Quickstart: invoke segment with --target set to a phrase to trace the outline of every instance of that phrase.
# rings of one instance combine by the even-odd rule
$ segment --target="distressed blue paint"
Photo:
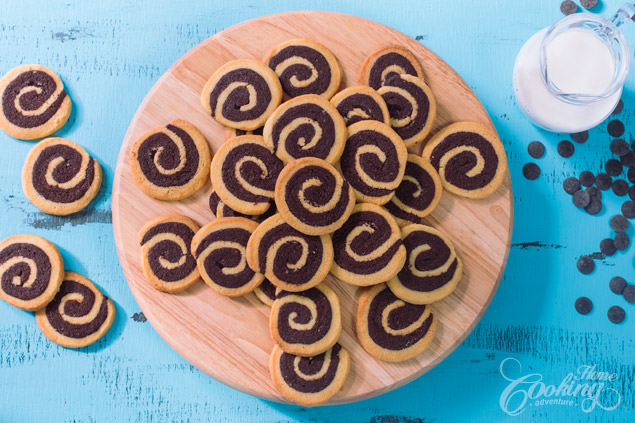
[[[481,323],[463,345],[438,367],[409,385],[381,397],[348,405],[309,410],[262,401],[224,386],[197,371],[171,350],[145,321],[126,284],[117,260],[110,222],[110,193],[115,163],[121,141],[134,111],[157,78],[177,59],[204,38],[248,18],[297,8],[292,0],[190,2],[170,0],[81,1],[25,0],[18,2],[3,1],[0,17],[0,73],[22,63],[36,62],[52,67],[63,77],[75,105],[71,121],[59,134],[77,141],[99,159],[105,170],[104,188],[95,204],[86,212],[68,219],[43,215],[24,199],[20,186],[21,165],[31,145],[0,134],[3,152],[0,156],[0,238],[19,232],[39,233],[59,245],[68,268],[87,275],[117,302],[118,316],[110,333],[96,345],[76,351],[59,348],[42,337],[31,315],[0,302],[0,422],[61,421],[111,421],[341,421],[387,423],[463,421],[551,422],[576,421],[626,422],[634,419],[635,307],[608,291],[608,278],[619,273],[634,283],[633,248],[602,261],[591,276],[581,276],[575,269],[575,258],[598,250],[599,240],[611,235],[607,217],[618,212],[621,201],[611,194],[604,194],[606,207],[600,217],[591,217],[575,209],[560,187],[564,178],[588,168],[596,171],[610,154],[605,124],[591,131],[591,141],[577,146],[574,157],[565,161],[555,154],[556,143],[567,135],[548,134],[533,127],[521,116],[512,95],[511,72],[515,55],[525,39],[560,16],[558,0],[480,1],[305,1],[302,7],[356,14],[395,27],[436,51],[465,78],[487,107],[507,148],[515,195],[515,227],[508,267],[497,295]],[[499,373],[499,365],[505,357],[514,357],[523,363],[523,371],[543,373],[546,383],[556,383],[581,364],[597,364],[599,369],[620,375],[612,386],[623,396],[617,411],[582,413],[579,407],[531,407],[515,418],[502,413],[497,401],[506,384]],[[536,138],[547,146],[547,156],[539,161],[543,173],[538,181],[525,181],[520,170],[529,159],[525,146]],[[625,109],[620,117],[628,127],[626,137],[630,141],[635,107],[635,80],[631,71],[624,95]],[[604,313],[613,303],[625,307],[628,319],[620,326],[609,324]],[[580,316],[573,309],[573,301],[582,294],[592,298],[596,307],[589,316]],[[607,15],[623,0],[609,0],[597,8]],[[635,45],[635,24],[624,29]]]

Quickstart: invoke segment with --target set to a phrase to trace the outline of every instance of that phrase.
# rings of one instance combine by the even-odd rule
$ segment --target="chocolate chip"
[[[589,205],[591,201],[591,198],[589,193],[588,190],[579,190],[573,194],[573,202],[575,206],[579,208],[583,208]]]
[[[635,167],[630,167],[627,172],[627,179],[633,184],[635,184]]]
[[[622,172],[622,166],[620,162],[618,160],[614,159],[610,159],[606,161],[605,166],[606,173],[610,176],[613,177],[620,175]]]
[[[633,201],[627,201],[623,203],[621,207],[621,211],[623,216],[629,219],[635,218],[635,202]]]
[[[609,308],[607,314],[609,320],[613,323],[618,324],[622,322],[625,318],[625,312],[623,308],[615,305]]]
[[[627,249],[630,243],[630,239],[628,235],[624,232],[618,232],[614,238],[614,242],[615,246],[617,249],[622,251]]]
[[[595,215],[599,213],[602,209],[602,202],[599,200],[592,199],[589,205],[584,208],[584,209],[587,213],[591,215]]]
[[[621,112],[623,108],[623,101],[620,99],[614,109],[612,113],[610,114],[615,115],[621,113]]]
[[[627,194],[629,190],[629,186],[627,182],[622,179],[618,179],[613,182],[612,189],[615,194],[619,196],[623,196]]]
[[[584,143],[588,140],[589,136],[588,131],[584,131],[582,132],[581,132],[570,134],[571,138],[577,143]]]
[[[540,175],[541,172],[539,166],[534,163],[528,163],[523,166],[523,167],[522,171],[524,176],[529,180],[533,180],[537,179]]]
[[[577,4],[571,0],[566,0],[561,3],[560,7],[560,11],[565,15],[570,15],[577,12],[577,8],[578,8]]]
[[[582,171],[580,175],[579,180],[582,185],[586,187],[589,187],[595,184],[595,176],[592,172],[588,171]]]
[[[624,216],[620,215],[614,215],[610,220],[610,227],[616,232],[624,232],[628,229],[629,223],[627,219]]]
[[[630,187],[629,192],[629,198],[634,201],[635,201],[635,185],[634,185]]]
[[[622,293],[624,297],[625,300],[630,303],[634,303],[635,301],[635,284],[630,284],[624,288]]]
[[[621,121],[617,120],[611,120],[607,125],[607,130],[609,134],[613,137],[620,137],[624,134],[625,130],[624,124]]]
[[[564,180],[563,184],[563,188],[566,193],[573,195],[573,194],[581,189],[581,187],[580,183],[578,179],[574,177],[569,177]]]
[[[616,139],[611,142],[610,147],[610,148],[613,153],[614,154],[618,156],[623,156],[630,152],[630,147],[628,143],[623,139]]]
[[[597,175],[596,180],[596,187],[601,190],[607,190],[611,188],[612,183],[612,179],[608,174],[604,173],[601,173]]]
[[[545,147],[544,146],[541,142],[537,141],[532,141],[528,146],[528,151],[529,155],[533,158],[540,158],[544,155],[545,151]]]
[[[568,158],[572,156],[574,152],[574,146],[571,142],[566,140],[563,140],[558,144],[557,149],[558,153],[564,158]]]
[[[620,163],[625,167],[629,167],[635,165],[635,154],[631,151],[620,157]]]
[[[591,301],[588,297],[579,297],[575,302],[575,308],[578,313],[585,315],[589,313],[592,309],[593,305]]]
[[[619,276],[618,276],[611,278],[609,285],[610,290],[614,293],[620,295],[622,294],[627,285],[625,279]]]
[[[594,270],[595,266],[593,259],[588,256],[583,256],[578,259],[577,263],[577,267],[579,271],[583,274],[588,274],[592,272]]]
[[[598,1],[599,0],[580,0],[580,4],[583,8],[587,9],[591,9],[595,7],[597,5]]]
[[[603,239],[600,243],[600,251],[606,256],[612,256],[616,251],[617,250],[614,244],[614,243],[613,239],[609,238],[605,238],[607,239]]]
[[[601,200],[602,196],[602,194],[600,190],[598,188],[591,186],[586,189],[590,196],[592,201],[595,199],[596,200]]]

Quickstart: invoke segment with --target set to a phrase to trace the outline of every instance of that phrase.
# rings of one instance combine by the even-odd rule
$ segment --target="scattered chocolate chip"
[[[622,322],[624,320],[625,316],[625,312],[623,308],[619,306],[613,306],[608,309],[607,315],[609,320],[613,323],[618,324]]]
[[[634,201],[635,201],[635,185],[634,185],[630,187],[629,192],[629,198]]]
[[[533,180],[537,179],[540,175],[541,171],[540,172],[540,167],[534,163],[528,163],[523,166],[523,167],[522,171],[524,176],[529,180]]]
[[[630,243],[630,239],[628,235],[624,232],[618,232],[614,238],[614,242],[615,246],[617,249],[622,251],[627,249]]]
[[[533,158],[540,158],[544,155],[545,151],[545,147],[544,146],[541,142],[537,141],[532,141],[528,146],[528,151],[529,155]]]
[[[613,239],[609,238],[605,238],[607,239],[603,239],[600,243],[600,251],[606,256],[612,256],[616,251],[617,250],[614,244],[614,243]]]
[[[613,137],[620,137],[624,134],[625,130],[624,124],[621,121],[617,120],[611,120],[607,125],[607,130],[609,134]]]
[[[566,0],[561,3],[560,8],[561,12],[565,15],[570,15],[577,12],[577,8],[578,8],[577,4],[571,0]]]
[[[579,271],[583,274],[588,274],[592,272],[594,270],[595,266],[593,259],[588,256],[583,256],[578,259],[577,263],[577,267]]]
[[[607,190],[611,188],[612,183],[612,179],[608,174],[604,173],[601,173],[597,175],[596,180],[596,187],[601,190]]]
[[[563,184],[563,188],[565,192],[571,195],[573,195],[573,194],[581,189],[581,187],[580,183],[578,179],[574,177],[569,177],[564,180]]]
[[[622,100],[620,99],[614,109],[612,113],[610,114],[615,115],[621,113],[622,109],[623,109],[623,105],[624,105]]]
[[[610,147],[610,148],[613,153],[614,154],[618,156],[623,156],[630,152],[630,147],[628,143],[623,139],[616,139],[611,142]]]
[[[606,161],[605,166],[606,173],[610,176],[613,177],[620,175],[622,172],[622,166],[620,162],[618,160],[614,159],[610,159]]]
[[[575,308],[578,313],[585,315],[589,313],[592,309],[593,305],[591,301],[588,297],[579,297],[575,302]]]
[[[583,186],[588,187],[594,185],[595,181],[595,176],[592,172],[588,171],[584,171],[580,173],[579,180],[580,182]]]
[[[587,9],[591,9],[595,7],[597,5],[598,1],[599,0],[580,0],[580,4],[583,8]]]
[[[570,134],[571,138],[577,143],[584,143],[588,140],[589,136],[588,131],[584,131],[582,132]]]
[[[635,154],[631,151],[620,157],[620,163],[625,167],[629,167],[635,165]]]
[[[630,284],[624,288],[622,293],[624,297],[625,300],[630,303],[634,303],[635,301],[635,284]]]
[[[587,207],[590,203],[591,201],[591,197],[588,191],[589,190],[579,190],[573,194],[573,202],[576,207],[581,208]]]
[[[592,199],[589,205],[584,208],[584,209],[587,213],[591,215],[595,215],[599,213],[602,209],[602,202],[599,200]]]
[[[627,194],[629,190],[629,186],[627,182],[622,179],[618,179],[613,182],[612,189],[615,194],[619,196],[623,196]]]
[[[621,211],[623,216],[629,219],[635,218],[635,202],[633,201],[627,201],[623,203],[621,207]]]
[[[610,227],[616,232],[624,232],[628,229],[629,223],[629,222],[624,216],[620,215],[614,215],[610,220]]]
[[[619,276],[618,276],[611,278],[609,285],[610,290],[614,293],[620,295],[622,294],[627,285],[625,279]]]
[[[571,142],[566,140],[562,140],[558,145],[557,148],[558,154],[559,154],[564,158],[568,158],[572,156],[575,150],[574,146]]]

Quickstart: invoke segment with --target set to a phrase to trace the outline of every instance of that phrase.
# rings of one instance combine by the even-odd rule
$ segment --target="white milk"
[[[523,110],[537,125],[554,132],[573,133],[589,129],[603,121],[613,110],[621,95],[621,89],[608,98],[582,105],[574,105],[559,99],[548,89],[540,72],[539,54],[541,42],[547,30],[543,29],[530,38],[521,49],[516,60],[513,80],[515,93],[518,104]],[[604,93],[611,84],[614,76],[614,60],[608,47],[590,31],[572,29],[561,33],[550,42],[545,51],[547,68],[550,80],[562,92],[574,94],[583,94],[596,96]]]

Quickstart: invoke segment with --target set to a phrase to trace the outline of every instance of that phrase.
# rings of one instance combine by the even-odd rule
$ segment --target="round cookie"
[[[376,90],[382,86],[388,78],[394,75],[401,75],[406,74],[421,78],[423,80],[424,76],[420,63],[410,51],[400,46],[388,46],[377,51],[370,55],[365,61],[360,72],[359,81],[362,85],[367,85]]]
[[[282,101],[282,89],[277,75],[264,63],[254,60],[243,59],[231,61],[222,66],[209,78],[201,93],[201,103],[206,112],[222,125],[247,131],[252,131],[264,125],[266,120]]]
[[[403,140],[408,148],[424,140],[432,128],[436,115],[436,100],[430,88],[420,78],[409,75],[392,75],[386,79],[384,85],[377,91],[386,102],[390,117],[390,125]]]
[[[393,362],[400,362],[415,357],[426,349],[434,338],[437,330],[437,319],[431,311],[429,305],[416,305],[407,303],[398,298],[389,290],[385,284],[380,284],[362,290],[359,295],[356,317],[356,331],[358,339],[363,348],[371,355],[384,361]]]
[[[384,206],[395,218],[398,224],[402,226],[411,223],[419,223],[423,217],[429,215],[436,207],[440,200],[442,192],[442,187],[440,179],[435,169],[428,162],[417,155],[409,154],[403,179],[391,200]]]
[[[355,123],[348,128],[348,138],[339,165],[343,175],[353,188],[358,202],[368,202],[382,205],[390,201],[395,191],[401,183],[404,175],[408,153],[406,147],[401,139],[391,128],[384,124],[376,121],[365,120]]]
[[[328,100],[321,96],[313,94],[296,97],[280,105],[266,122],[263,133],[265,142],[285,164],[297,159],[305,157],[314,157],[325,160],[332,164],[336,163],[342,153],[346,139],[346,124],[335,107]]]
[[[338,339],[342,329],[341,315],[339,298],[332,289],[322,283],[306,291],[294,293],[286,291],[282,291],[277,294],[272,306],[269,322],[272,339],[287,353],[303,356],[313,356],[324,352],[334,346]]]
[[[47,214],[58,215],[67,215],[78,211],[86,207],[99,191],[102,179],[102,169],[98,162],[93,158],[80,146],[66,139],[60,138],[48,138],[35,145],[30,151],[25,161],[22,174],[22,187],[27,198],[39,209]]]
[[[277,178],[284,165],[263,142],[262,136],[246,135],[233,138],[225,142],[216,153],[211,163],[210,175],[212,183],[221,201],[237,212],[249,215],[260,215],[269,209],[274,193]]]
[[[64,269],[63,260],[57,248],[47,240],[38,236],[26,234],[22,234],[9,237],[0,243],[0,298],[10,304],[23,310],[34,311],[43,307],[53,299],[63,281]]]
[[[296,160],[286,165],[280,174],[276,183],[275,196],[275,201],[277,209],[287,223],[300,232],[310,235],[322,235],[330,233],[341,227],[348,218],[355,204],[355,195],[350,185],[332,165],[325,161],[317,158],[308,157]]]
[[[402,242],[399,227],[392,216],[383,208],[371,203],[362,203],[356,205],[346,223],[332,235],[334,254],[334,261],[330,272],[341,280],[350,284],[361,286],[367,286],[381,283],[395,276],[403,266],[406,258],[406,250]]]
[[[260,127],[250,131],[247,131],[239,129],[231,128],[227,127],[226,129],[225,127],[225,140],[227,140],[237,136],[248,135],[257,135],[262,136],[264,127]]]
[[[290,98],[308,94],[320,95],[327,99],[331,98],[339,89],[342,78],[342,69],[335,55],[324,46],[316,42],[306,39],[293,39],[276,46],[268,55],[264,61],[278,76],[285,95]]]
[[[254,293],[259,300],[265,305],[272,306],[273,302],[276,298],[276,288],[269,280],[265,278],[259,286],[254,289]]]
[[[231,297],[237,297],[252,291],[263,281],[264,275],[254,271],[248,266],[246,258],[246,248],[249,239],[258,224],[250,219],[238,217],[228,217],[215,220],[202,227],[195,235],[191,244],[191,251],[195,258],[201,276],[204,282],[220,294]]]
[[[56,73],[45,67],[34,63],[17,67],[11,70],[0,79],[0,91],[2,112],[0,116],[0,128],[12,137],[24,140],[30,140],[42,138],[50,135],[62,127],[67,121],[71,113],[72,103],[64,88],[62,81]]]
[[[285,222],[282,216],[278,213],[262,222],[253,233],[247,245],[247,260],[251,268],[265,275],[268,280],[277,287],[285,291],[296,292],[307,290],[317,285],[325,279],[333,262],[333,246],[329,235],[316,236],[306,235],[296,230]]]
[[[399,298],[411,304],[429,304],[441,300],[454,291],[463,274],[463,267],[462,262],[457,255],[453,245],[444,234],[434,228],[419,224],[411,224],[402,228],[401,234],[407,254],[407,258],[403,267],[387,284],[390,290]]]
[[[443,186],[446,190],[454,194],[474,199],[484,198],[490,195],[501,185],[507,169],[507,163],[504,148],[497,136],[481,125],[469,122],[458,122],[447,126],[432,136],[423,149],[422,157],[430,162],[438,172]]]
[[[335,344],[331,349],[319,355],[311,357],[303,357],[286,353],[276,344],[270,356],[270,372],[274,386],[280,391],[283,396],[294,403],[308,407],[318,405],[325,402],[339,391],[345,382],[350,370],[350,354],[339,344]]]
[[[110,328],[115,318],[116,310],[114,303],[107,297],[88,279],[74,272],[66,271],[60,288],[54,299],[44,308],[37,311],[35,315],[36,321],[44,335],[56,344],[69,348],[78,348],[90,345],[102,337]]]
[[[166,125],[148,130],[135,141],[130,150],[129,157],[129,162],[134,179],[143,192],[154,198],[162,200],[182,200],[192,195],[204,185],[209,175],[209,171],[211,156],[209,145],[203,134],[192,124],[184,120],[178,119]]]
[[[199,274],[195,260],[190,251],[190,246],[194,235],[199,228],[198,224],[188,217],[179,215],[168,215],[155,218],[146,223],[140,231],[139,236],[140,241],[142,266],[145,277],[152,286],[161,291],[172,293],[180,292],[188,288],[198,280]]]
[[[208,202],[210,209],[216,218],[231,217],[243,217],[251,219],[257,222],[261,222],[276,213],[276,207],[269,207],[266,212],[260,215],[247,215],[236,211],[224,204],[216,192],[212,189]]]
[[[336,108],[345,121],[347,126],[362,120],[374,120],[390,125],[390,115],[386,104],[383,98],[373,89],[367,86],[357,86],[344,89],[331,98],[331,102]]]

